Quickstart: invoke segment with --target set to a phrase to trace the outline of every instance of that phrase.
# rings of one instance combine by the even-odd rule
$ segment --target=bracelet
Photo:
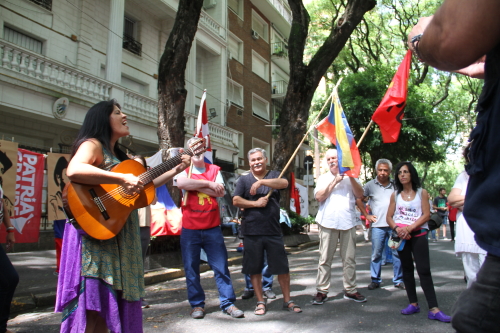
[[[16,229],[12,226],[13,227],[6,227],[6,230],[12,230]]]
[[[423,35],[423,33],[421,34],[416,35],[411,39],[411,43],[413,47],[415,52],[414,52],[416,56],[419,61],[423,62],[418,49],[418,45]]]
[[[8,229],[7,232],[8,233],[14,233],[14,230],[12,230]]]

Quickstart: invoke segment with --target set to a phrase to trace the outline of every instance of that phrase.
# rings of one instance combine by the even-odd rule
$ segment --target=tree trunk
[[[158,136],[160,149],[163,149],[163,161],[167,158],[166,153],[168,148],[184,146],[185,133],[184,128],[185,119],[184,114],[187,92],[185,88],[185,72],[191,48],[197,29],[202,6],[204,0],[180,0],[175,22],[166,44],[165,48],[159,63],[158,92]],[[179,202],[179,191],[172,191],[172,184],[167,184],[175,203]]]
[[[349,0],[344,13],[336,23],[333,19],[331,33],[324,43],[306,66],[303,61],[303,55],[307,37],[310,17],[301,0],[288,0],[293,15],[293,19],[289,42],[290,79],[282,110],[279,117],[280,132],[274,148],[273,168],[281,169],[285,166],[306,132],[310,106],[315,91],[322,77],[338,55],[346,43],[354,28],[358,25],[366,11],[372,9],[377,3],[373,0]],[[289,204],[281,202],[285,209],[289,210]],[[288,198],[287,192],[283,197]],[[288,176],[289,169],[285,172]]]

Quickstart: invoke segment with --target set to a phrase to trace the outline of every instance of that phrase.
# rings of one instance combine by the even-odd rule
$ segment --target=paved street
[[[289,257],[291,269],[292,296],[303,309],[302,314],[295,314],[282,310],[281,292],[276,277],[274,290],[279,297],[268,302],[268,313],[264,316],[254,316],[255,299],[241,300],[240,296],[244,288],[244,279],[239,265],[230,267],[234,285],[238,298],[236,305],[245,311],[245,319],[234,319],[219,310],[217,293],[212,272],[208,271],[202,274],[202,283],[207,294],[206,317],[202,320],[195,320],[189,317],[190,308],[186,298],[185,279],[181,278],[153,285],[147,286],[147,299],[152,307],[143,311],[144,325],[144,332],[190,332],[217,333],[234,331],[239,333],[252,332],[396,332],[453,332],[451,325],[427,319],[427,306],[421,288],[417,289],[422,310],[418,315],[402,316],[399,311],[407,305],[406,292],[392,287],[392,265],[383,266],[383,283],[381,288],[372,291],[366,290],[370,280],[369,261],[371,250],[371,243],[358,243],[357,252],[357,280],[360,292],[369,299],[365,304],[342,299],[342,274],[341,263],[336,252],[332,274],[332,285],[328,301],[323,305],[312,305],[311,300],[315,290],[318,255],[317,246],[293,253]],[[443,240],[436,243],[430,243],[431,253],[431,266],[439,304],[444,313],[450,314],[452,306],[458,296],[465,288],[461,261],[455,257],[452,242]],[[51,313],[50,307],[40,311],[16,316],[9,323],[9,328],[15,332],[59,332],[60,314]]]

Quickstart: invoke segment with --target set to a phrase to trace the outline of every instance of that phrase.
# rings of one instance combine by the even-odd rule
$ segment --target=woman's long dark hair
[[[420,180],[417,171],[411,162],[405,161],[397,164],[394,170],[394,174],[395,186],[398,194],[403,190],[403,186],[400,181],[398,175],[400,169],[405,165],[407,166],[410,173],[411,179],[412,189],[416,192],[421,186]]]
[[[112,132],[109,118],[113,110],[115,105],[121,109],[120,104],[114,99],[107,101],[102,101],[96,104],[89,109],[86,115],[81,128],[73,145],[71,153],[72,158],[82,143],[92,138],[96,139],[107,149],[112,152],[122,161],[128,159],[127,154],[118,148],[118,141],[114,147],[110,147],[110,143]]]

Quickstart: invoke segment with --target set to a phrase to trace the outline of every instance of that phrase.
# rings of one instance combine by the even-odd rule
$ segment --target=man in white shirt
[[[344,298],[353,300],[357,302],[365,302],[366,298],[356,290],[356,263],[355,259],[356,237],[356,222],[352,217],[354,213],[356,198],[363,196],[363,190],[357,179],[340,175],[337,156],[337,150],[331,149],[326,152],[326,161],[331,171],[320,176],[317,182],[318,186],[314,190],[315,198],[320,204],[316,219],[319,226],[320,243],[319,248],[320,255],[316,285],[317,293],[313,300],[313,304],[321,306],[327,298],[328,290],[330,286],[331,268],[338,241],[340,240],[340,253],[343,263],[343,282],[345,291]]]
[[[375,166],[377,177],[364,185],[364,198],[357,198],[357,205],[361,212],[371,224],[372,232],[372,238],[371,277],[372,281],[368,287],[369,290],[373,290],[379,287],[382,281],[381,276],[381,271],[383,252],[386,251],[386,245],[392,232],[391,228],[387,224],[386,218],[391,196],[395,190],[393,182],[390,178],[392,170],[392,163],[386,159],[379,159]],[[396,250],[392,250],[394,275],[393,280],[395,288],[405,289],[402,272],[401,263],[399,256]],[[371,214],[367,214],[363,200],[370,199]]]

